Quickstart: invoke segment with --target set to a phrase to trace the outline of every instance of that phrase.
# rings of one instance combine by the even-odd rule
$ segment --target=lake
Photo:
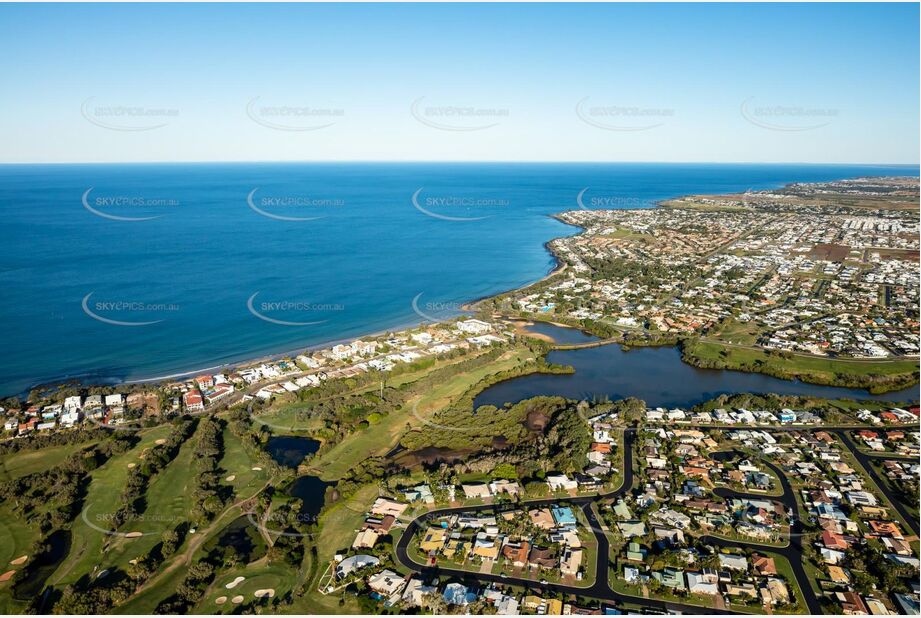
[[[296,468],[302,463],[305,457],[316,452],[319,448],[320,442],[307,437],[284,435],[279,435],[268,438],[265,448],[275,462],[285,467]]]
[[[325,496],[326,488],[336,484],[326,482],[315,476],[300,476],[286,490],[288,494],[302,500],[302,506],[300,514],[305,522],[314,521],[321,511],[325,501]]]
[[[711,369],[699,369],[682,362],[680,350],[675,347],[638,347],[625,352],[618,343],[589,348],[551,351],[547,357],[548,362],[575,367],[575,373],[563,375],[532,374],[505,381],[489,387],[475,398],[474,408],[484,405],[500,406],[540,395],[559,396],[571,399],[607,398],[613,400],[634,397],[644,400],[651,407],[689,407],[724,394],[745,393],[769,393],[864,400],[918,401],[918,386],[882,395],[871,395],[866,390],[814,385],[796,381],[782,380],[761,374]]]
[[[600,338],[575,328],[562,327],[549,323],[536,321],[524,327],[526,331],[543,335],[551,338],[555,343],[563,345],[583,344],[598,341]]]

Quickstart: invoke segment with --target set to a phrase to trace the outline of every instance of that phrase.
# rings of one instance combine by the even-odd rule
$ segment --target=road
[[[901,497],[897,496],[883,479],[881,479],[872,464],[872,459],[885,459],[885,456],[871,456],[860,451],[854,443],[847,431],[841,430],[833,431],[839,436],[844,444],[851,452],[857,461],[864,469],[867,474],[875,483],[879,489],[898,512],[916,536],[919,535],[919,522],[906,508]],[[893,461],[905,458],[892,457]]]
[[[397,560],[406,568],[419,572],[428,578],[450,576],[468,584],[493,583],[519,586],[525,589],[554,592],[595,599],[612,603],[627,603],[672,613],[692,613],[733,614],[738,612],[714,609],[622,594],[612,589],[608,581],[609,559],[609,542],[592,507],[599,500],[624,496],[634,485],[633,454],[637,429],[627,428],[624,435],[624,477],[621,486],[609,493],[565,499],[554,498],[523,501],[517,504],[446,508],[431,511],[413,520],[401,536],[395,549]],[[597,542],[596,580],[589,586],[581,587],[552,583],[545,584],[522,578],[480,573],[416,563],[408,555],[408,545],[425,523],[453,513],[538,507],[567,502],[581,509]],[[776,475],[784,493],[779,496],[740,492],[719,487],[713,492],[724,498],[751,498],[777,500],[783,504],[793,516],[787,547],[775,547],[724,539],[708,535],[700,537],[701,541],[715,546],[731,548],[748,547],[756,551],[769,551],[787,558],[810,614],[822,614],[822,608],[803,565],[802,542],[804,527],[794,491],[783,471],[770,460],[759,458]],[[843,442],[917,534],[918,522],[909,516],[897,498],[880,479],[870,464],[870,457],[859,451],[847,435],[848,431],[866,426],[839,425],[835,426],[724,426],[680,424],[681,428],[718,429],[726,430],[743,429],[794,431],[826,431],[839,434]],[[917,429],[917,425],[890,426]]]
[[[518,586],[528,589],[561,593],[595,599],[612,603],[628,603],[671,613],[684,613],[699,614],[704,611],[709,614],[733,614],[737,612],[709,608],[623,594],[611,589],[608,581],[609,561],[609,542],[591,505],[601,500],[622,496],[632,489],[634,483],[633,458],[636,429],[627,428],[624,435],[624,477],[620,487],[606,494],[563,499],[557,498],[530,500],[503,506],[486,505],[473,507],[459,507],[434,510],[422,515],[411,522],[401,536],[395,549],[397,560],[408,569],[419,572],[427,578],[450,576],[466,583],[493,583]],[[469,512],[480,510],[534,508],[561,503],[569,503],[581,509],[597,542],[596,569],[595,581],[589,586],[581,587],[552,583],[544,584],[523,578],[477,573],[456,569],[419,564],[412,560],[407,552],[409,543],[426,522],[454,513]]]
[[[783,492],[782,496],[766,496],[762,494],[737,492],[720,488],[715,489],[714,493],[723,497],[751,498],[764,500],[768,499],[780,502],[792,513],[793,522],[790,528],[789,543],[786,547],[761,547],[765,551],[770,551],[784,556],[790,564],[810,614],[823,614],[821,604],[815,594],[803,566],[802,539],[804,529],[794,491],[783,471],[773,463],[764,458],[759,458],[762,463],[771,469],[779,480]],[[701,537],[702,541],[725,547],[733,547],[746,546],[745,542],[731,541],[725,540],[710,536]],[[758,549],[757,544],[751,544],[752,548]]]

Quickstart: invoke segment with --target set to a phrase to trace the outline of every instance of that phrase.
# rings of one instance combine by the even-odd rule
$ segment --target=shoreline
[[[242,367],[273,361],[354,341],[363,337],[375,337],[391,332],[398,332],[417,328],[431,322],[420,316],[420,321],[411,321],[388,328],[351,337],[333,339],[320,343],[244,359],[237,361],[230,361],[203,368],[177,372],[161,376],[118,380],[104,383],[96,382],[86,382],[76,377],[57,382],[34,384],[17,394],[8,396],[27,398],[29,392],[36,389],[55,389],[71,384],[83,387],[90,387],[153,384],[170,381],[180,381],[208,371]],[[550,271],[541,277],[522,286],[510,288],[491,295],[482,296],[463,303],[456,315],[443,318],[447,320],[478,310],[478,305],[484,301],[511,293],[527,289],[565,271],[567,267],[551,249],[550,243],[565,236],[559,236],[542,243],[543,247],[554,263]],[[584,232],[585,228],[562,221],[559,216],[563,213],[554,213],[547,216],[577,230],[574,236]],[[655,207],[660,207],[658,201]]]
[[[421,320],[407,322],[377,331],[362,333],[356,336],[333,339],[316,344],[299,347],[279,352],[222,363],[208,367],[172,373],[168,375],[133,379],[117,379],[109,383],[93,382],[85,382],[78,377],[31,385],[19,393],[6,396],[27,399],[29,392],[36,389],[53,390],[69,385],[76,385],[80,387],[92,387],[149,384],[186,379],[207,371],[246,367],[258,364],[282,359],[354,341],[363,337],[376,337],[388,333],[414,329],[431,322],[420,315]],[[507,289],[491,295],[481,296],[460,304],[459,309],[455,315],[443,318],[447,320],[462,316],[466,313],[479,311],[483,302],[517,292],[521,292],[540,284],[565,271],[568,266],[552,249],[551,244],[555,241],[569,236],[561,235],[544,242],[542,246],[554,263],[550,271],[537,279],[521,286]],[[565,221],[561,218],[564,213],[579,209],[568,209],[556,213],[544,215],[578,231],[570,236],[576,236],[585,233],[586,228]],[[616,209],[627,211],[666,208],[665,202],[688,197],[696,194],[683,194],[658,200],[650,207]],[[788,183],[776,188],[783,188],[791,185]],[[718,195],[733,195],[731,192]]]

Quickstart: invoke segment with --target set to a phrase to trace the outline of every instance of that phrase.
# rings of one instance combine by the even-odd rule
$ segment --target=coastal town
[[[535,289],[508,295],[502,305],[528,315],[656,337],[695,336],[713,345],[837,358],[878,359],[918,357],[919,249],[918,178],[889,178],[792,185],[780,191],[757,191],[725,196],[693,196],[667,201],[662,208],[622,210],[571,210],[558,217],[565,222],[585,229],[580,234],[554,240],[549,246],[566,268]]]
[[[26,436],[33,432],[48,432],[70,428],[86,423],[118,428],[135,425],[147,417],[183,413],[198,413],[226,404],[245,404],[255,399],[267,401],[275,397],[316,387],[328,380],[337,380],[371,372],[386,374],[398,364],[412,363],[424,358],[478,349],[506,343],[513,333],[495,333],[499,325],[467,318],[448,325],[411,332],[402,332],[374,340],[357,340],[293,357],[255,363],[217,374],[201,374],[182,381],[165,382],[153,389],[138,384],[133,393],[77,394],[62,396],[59,391],[43,405],[34,403],[21,409],[1,409],[0,413],[5,415],[3,428],[7,436]],[[118,391],[117,387],[103,390]]]
[[[894,389],[917,383],[917,222],[898,208],[860,212],[870,200],[917,196],[917,182],[880,181],[880,195],[866,182],[792,185],[782,192],[689,198],[646,211],[574,211],[560,216],[586,231],[551,243],[561,268],[536,286],[472,304],[462,316],[157,383],[45,386],[3,401],[0,449],[0,518],[18,523],[0,543],[0,605],[21,611],[193,613],[261,612],[548,615],[657,613],[919,614],[918,482],[921,445],[918,399]],[[849,362],[901,362],[911,369],[873,397],[865,384],[825,397],[820,379],[806,395],[704,393],[680,406],[591,395],[575,401],[533,389],[506,404],[477,405],[477,397],[495,385],[538,377],[565,379],[575,370],[550,361],[553,351],[675,344],[734,346],[823,359],[845,376]],[[855,194],[860,205],[827,206],[819,198]],[[735,369],[768,372],[753,365]]]

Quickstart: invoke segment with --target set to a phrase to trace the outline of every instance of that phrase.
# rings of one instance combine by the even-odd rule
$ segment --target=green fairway
[[[106,553],[113,537],[92,527],[108,529],[110,525],[110,518],[117,508],[129,471],[129,463],[137,464],[143,451],[154,445],[157,439],[166,438],[172,429],[168,424],[139,432],[140,442],[128,451],[113,457],[102,466],[93,472],[84,504],[83,516],[79,517],[73,522],[72,531],[73,535],[70,553],[49,580],[50,584],[60,587],[77,581],[83,576],[105,568],[111,564]]]
[[[46,471],[59,465],[71,455],[79,450],[92,445],[96,441],[88,441],[78,444],[69,444],[58,446],[52,446],[34,450],[29,450],[12,453],[0,457],[0,482],[15,479],[31,474]]]
[[[181,447],[175,459],[168,464],[162,471],[153,477],[146,493],[146,508],[136,520],[130,521],[123,525],[119,532],[141,532],[144,536],[137,538],[128,538],[121,536],[112,536],[107,552],[109,564],[118,566],[125,570],[129,565],[129,561],[145,553],[159,543],[163,532],[174,529],[182,522],[187,520],[193,504],[192,495],[194,484],[195,434],[193,434]]]
[[[0,505],[0,575],[10,570],[23,568],[11,564],[11,561],[25,555],[29,554],[32,544],[39,536],[36,526],[30,526],[24,518],[13,514],[7,505]],[[22,613],[26,606],[25,602],[17,601],[10,595],[10,583],[0,583],[0,612],[5,614]]]
[[[263,486],[268,479],[268,472],[258,460],[251,458],[236,435],[228,427],[224,427],[223,434],[224,455],[219,464],[222,472],[222,482],[232,487],[237,498],[250,496]],[[263,468],[257,471],[252,468]]]

